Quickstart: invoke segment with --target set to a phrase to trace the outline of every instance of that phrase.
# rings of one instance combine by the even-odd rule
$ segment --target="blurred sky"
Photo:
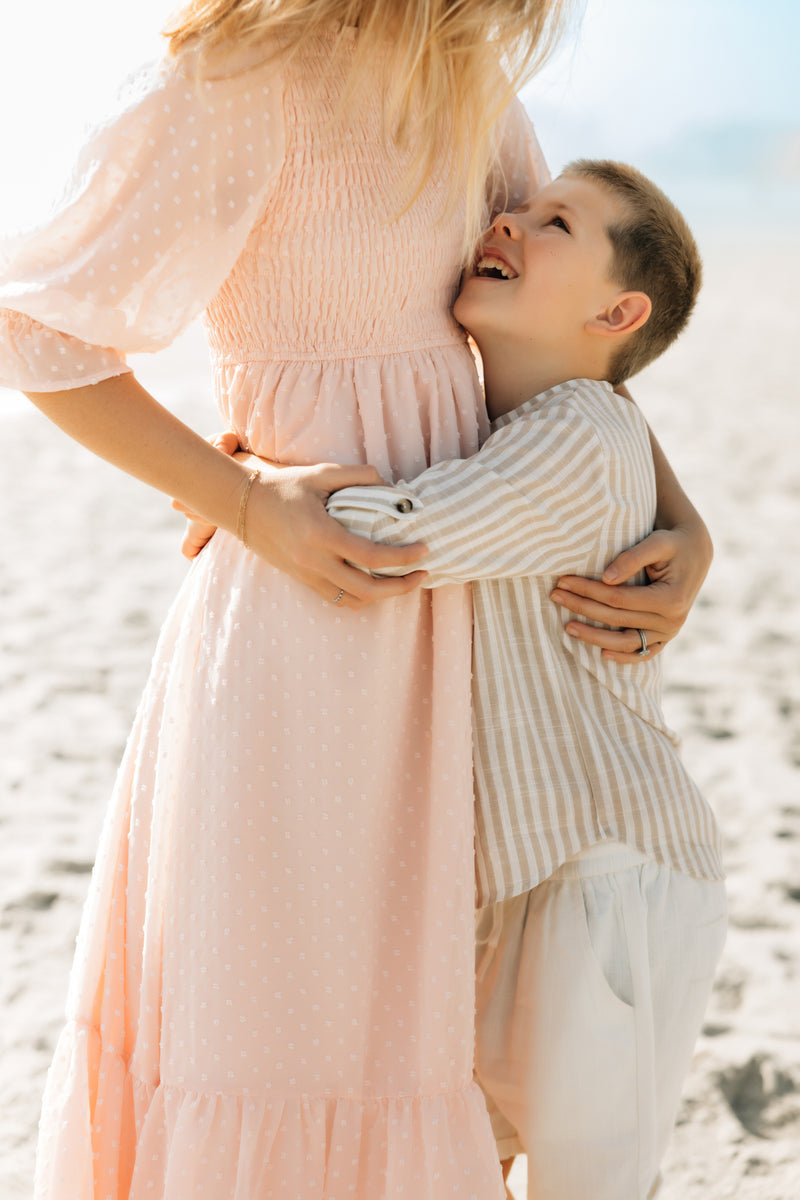
[[[575,154],[606,154],[641,162],[646,169],[654,147],[669,146],[694,169],[708,157],[689,135],[705,130],[706,143],[726,126],[728,160],[737,155],[739,126],[750,126],[750,142],[762,136],[762,124],[796,133],[780,144],[780,159],[800,171],[800,0],[586,0],[581,33],[525,92],[525,101],[537,122],[543,144],[554,167]],[[173,0],[138,0],[134,6],[115,0],[30,0],[3,13],[0,54],[0,152],[4,166],[0,178],[0,230],[37,215],[67,171],[80,130],[102,107],[120,79],[139,63],[159,52],[157,31],[173,7]]]
[[[526,101],[535,116],[537,100],[544,109],[555,108],[590,127],[604,127],[610,139],[618,140],[627,154],[668,139],[688,127],[738,122],[775,122],[800,127],[800,2],[791,0],[588,0],[580,33],[526,90]]]

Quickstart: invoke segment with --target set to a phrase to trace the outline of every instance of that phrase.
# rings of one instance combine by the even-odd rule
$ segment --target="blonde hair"
[[[233,50],[260,48],[289,60],[312,38],[337,26],[343,30],[357,24],[359,30],[340,115],[361,99],[359,87],[379,49],[384,56],[384,128],[400,147],[410,147],[411,157],[403,212],[413,202],[445,153],[451,162],[447,212],[466,200],[464,252],[466,258],[481,230],[487,178],[497,167],[496,122],[518,89],[537,70],[554,46],[574,0],[189,0],[165,30],[173,56],[189,48],[199,51],[200,63]]]
[[[662,353],[675,340],[686,325],[693,310],[702,281],[702,262],[695,239],[684,217],[664,192],[638,170],[626,164],[607,160],[580,159],[567,165],[561,175],[589,179],[599,184],[620,200],[620,217],[605,230],[612,247],[611,278],[625,290],[641,291],[650,298],[652,309],[647,322],[630,336],[611,360],[608,379],[615,386],[636,373]]]

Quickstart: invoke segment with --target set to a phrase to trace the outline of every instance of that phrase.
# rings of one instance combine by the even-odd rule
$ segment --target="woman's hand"
[[[355,610],[374,600],[404,594],[418,587],[426,575],[422,570],[390,579],[374,579],[366,572],[400,566],[411,566],[427,553],[424,546],[386,547],[351,534],[326,514],[324,503],[332,492],[348,486],[375,485],[384,482],[374,467],[325,464],[313,467],[283,467],[239,450],[237,435],[229,431],[208,439],[215,448],[262,472],[260,480],[252,488],[247,501],[246,523],[248,547],[331,602],[343,590],[337,605]],[[188,518],[181,551],[189,560],[196,557],[214,534],[216,527],[175,499],[172,506]]]
[[[619,663],[631,663],[655,657],[681,629],[707,574],[713,555],[711,540],[703,522],[699,519],[671,530],[658,530],[640,543],[619,555],[608,567],[599,581],[570,576],[560,579],[550,598],[576,615],[617,628],[602,628],[570,620],[565,627],[570,635],[590,644],[602,647],[602,656]],[[644,568],[651,582],[644,586],[621,586]],[[643,630],[647,643],[647,656],[639,654],[642,644],[638,630]]]
[[[425,577],[424,570],[392,578],[373,578],[369,572],[412,566],[428,553],[422,544],[399,547],[386,546],[352,534],[326,513],[325,502],[331,493],[345,487],[377,485],[384,482],[375,468],[365,465],[343,466],[329,463],[310,467],[282,467],[259,460],[262,475],[250,490],[246,512],[247,547],[317,593],[322,599],[336,603],[341,608],[358,609],[373,601],[406,594],[420,585]]]
[[[242,498],[248,485],[248,468],[200,437],[155,401],[129,372],[91,385],[45,393],[27,393],[39,409],[74,439],[133,476],[180,501],[185,511],[201,515],[207,526],[218,526],[234,534],[238,533]],[[424,546],[393,547],[379,545],[353,535],[328,516],[324,504],[331,491],[347,486],[381,483],[377,470],[368,466],[340,467],[283,468],[258,461],[263,472],[258,482],[249,488],[246,526],[248,543],[254,552],[314,590],[324,600],[338,602],[341,607],[357,608],[372,600],[405,594],[421,584],[425,572],[414,571],[408,576],[376,579],[348,564],[354,562],[368,571],[411,567],[427,553]]]

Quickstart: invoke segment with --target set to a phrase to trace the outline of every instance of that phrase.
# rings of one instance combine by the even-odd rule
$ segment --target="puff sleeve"
[[[490,221],[500,212],[516,208],[525,202],[541,187],[550,181],[550,174],[532,123],[519,99],[515,98],[506,110],[498,124],[498,164],[490,176],[487,194],[487,214]]]
[[[229,274],[263,208],[284,156],[281,82],[277,70],[267,64],[227,78],[198,81],[191,72],[167,61],[146,66],[125,84],[112,114],[95,130],[79,156],[63,199],[45,225],[0,244],[0,385],[30,391],[51,391],[84,385],[126,372],[125,353],[153,351],[169,344],[207,306]]]

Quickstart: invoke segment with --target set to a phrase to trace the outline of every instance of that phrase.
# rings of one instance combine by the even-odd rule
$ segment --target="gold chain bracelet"
[[[241,494],[238,512],[237,525],[237,537],[247,549],[246,532],[246,514],[248,501],[251,489],[256,480],[260,476],[260,472],[256,467],[251,471],[245,483]]]

